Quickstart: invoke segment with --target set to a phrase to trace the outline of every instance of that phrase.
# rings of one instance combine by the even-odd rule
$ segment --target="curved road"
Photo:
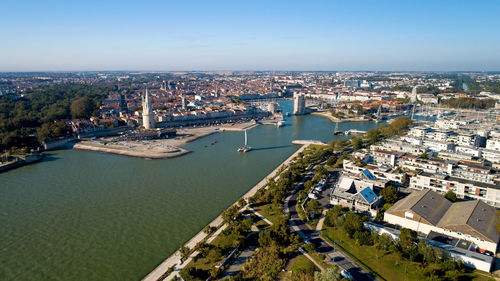
[[[320,236],[320,231],[312,230],[299,218],[296,207],[298,195],[296,188],[295,191],[287,196],[285,200],[285,213],[290,215],[290,226],[291,230],[301,236],[304,241],[308,241],[314,245],[318,253],[322,253],[330,260],[337,264],[340,268],[348,271],[353,276],[354,280],[361,281],[372,281],[376,279],[348,256],[336,249]],[[309,173],[299,186],[311,176]]]

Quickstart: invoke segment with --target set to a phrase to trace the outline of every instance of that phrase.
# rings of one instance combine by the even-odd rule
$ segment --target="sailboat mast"
[[[247,144],[247,132],[245,129],[245,147]]]

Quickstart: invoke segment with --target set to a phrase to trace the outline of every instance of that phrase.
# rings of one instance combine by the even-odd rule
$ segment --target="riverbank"
[[[16,156],[10,157],[14,159],[6,162],[0,162],[0,173],[16,168],[20,167],[34,163],[41,161],[43,159],[43,155],[41,154],[34,154],[30,155],[20,156]]]
[[[92,141],[83,141],[74,145],[73,149],[79,150],[83,150],[100,152],[127,156],[151,159],[162,159],[178,157],[192,152],[181,147],[182,146],[188,143],[213,134],[219,132],[219,127],[207,127],[205,128],[188,128],[178,130],[178,136],[174,138],[153,140],[135,141],[116,141],[110,138],[105,138]]]
[[[328,112],[312,112],[311,115],[321,116],[326,118],[333,122],[339,122],[337,123],[346,122],[362,122],[373,121],[367,118],[344,118],[340,119],[333,116]]]
[[[145,277],[141,281],[145,281],[171,280],[175,276],[177,276],[182,268],[189,263],[189,259],[182,263],[181,260],[181,255],[179,250],[177,250]],[[290,163],[296,156],[307,148],[310,144],[304,144],[295,152],[253,187],[236,201],[235,203],[230,206],[236,205],[240,198],[247,200],[254,195],[257,191],[265,186],[269,179],[275,178],[281,172],[282,168]],[[208,234],[202,231],[208,226],[224,228],[220,225],[223,222],[222,213],[217,217],[186,243],[184,245],[191,249],[201,241],[207,238]],[[170,267],[175,267],[176,269],[166,277],[164,276]],[[222,231],[218,231],[208,239],[214,239]]]

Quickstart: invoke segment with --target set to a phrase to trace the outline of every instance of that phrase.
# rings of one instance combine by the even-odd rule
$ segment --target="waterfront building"
[[[306,108],[305,103],[306,99],[304,94],[299,93],[294,95],[294,115],[302,115],[306,113]]]
[[[143,111],[142,115],[143,121],[143,127],[146,129],[151,129],[155,128],[155,121],[150,98],[148,91],[148,89],[147,88],[145,94],[143,97],[142,103]]]

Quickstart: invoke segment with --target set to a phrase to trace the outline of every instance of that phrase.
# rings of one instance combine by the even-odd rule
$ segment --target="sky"
[[[479,71],[500,70],[500,1],[423,0],[413,1],[366,0],[294,1],[267,0],[199,1],[182,0],[172,1],[85,0],[80,1],[0,0],[2,12],[0,18],[0,71],[52,71],[115,70],[168,71],[204,70],[297,70],[312,71],[316,70],[443,71]]]

